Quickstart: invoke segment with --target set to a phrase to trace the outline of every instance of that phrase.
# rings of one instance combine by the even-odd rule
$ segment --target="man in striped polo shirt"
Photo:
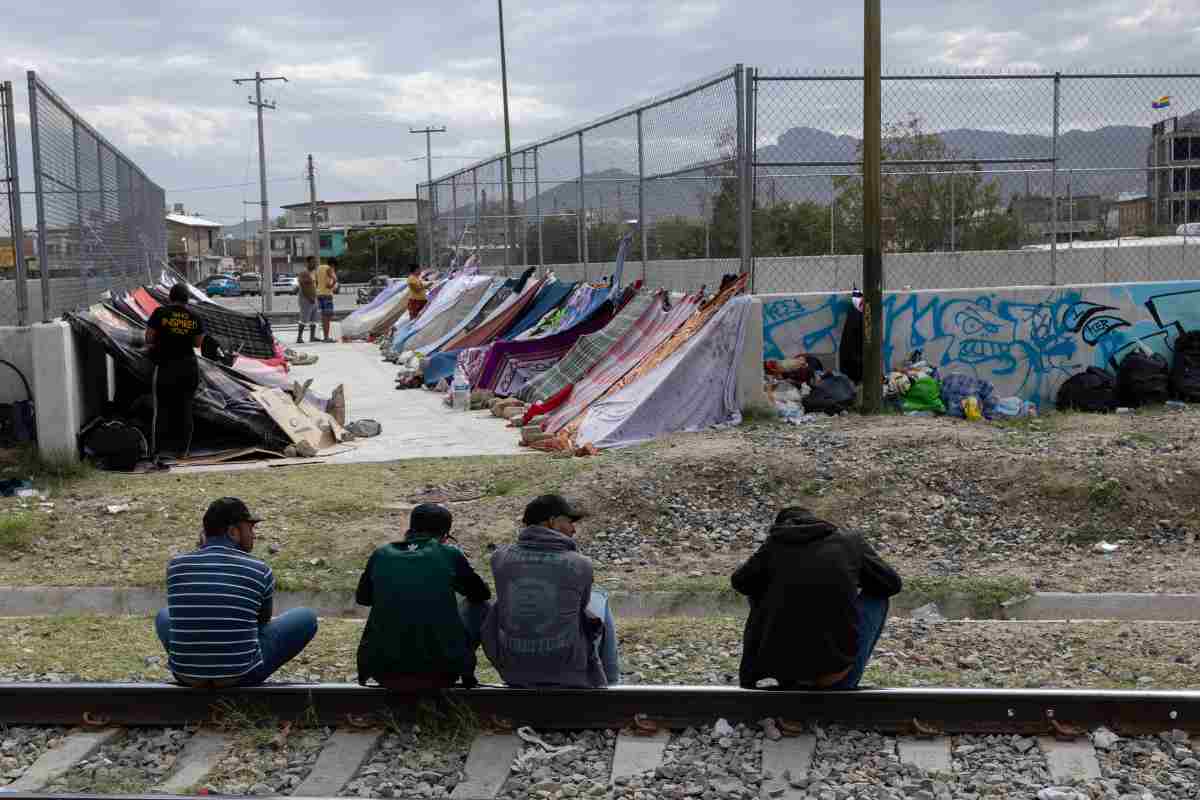
[[[291,609],[272,621],[275,582],[273,572],[264,562],[249,555],[254,547],[256,519],[241,499],[226,497],[213,501],[203,517],[204,532],[198,550],[171,558],[167,571],[168,608],[161,610],[156,619],[156,632],[168,654],[169,668],[181,684],[206,688],[258,685],[302,651],[317,631],[317,617],[310,609]]]

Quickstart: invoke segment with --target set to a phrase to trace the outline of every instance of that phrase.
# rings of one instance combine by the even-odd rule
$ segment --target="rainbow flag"
[[[1161,96],[1158,100],[1152,101],[1152,109],[1164,109],[1169,107],[1171,100],[1170,96]]]

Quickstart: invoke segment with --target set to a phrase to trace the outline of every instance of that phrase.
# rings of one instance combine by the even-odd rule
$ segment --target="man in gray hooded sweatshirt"
[[[593,570],[590,560],[578,552],[573,536],[582,514],[560,495],[544,495],[533,500],[526,509],[517,543],[499,547],[490,560],[496,589],[496,603],[485,619],[481,640],[486,654],[507,685],[521,687],[601,688],[620,682],[614,621],[604,592],[593,591]]]

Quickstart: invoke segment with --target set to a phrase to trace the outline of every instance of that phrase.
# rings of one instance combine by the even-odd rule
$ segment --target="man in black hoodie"
[[[745,628],[739,682],[743,688],[756,688],[759,681],[773,677],[782,688],[851,689],[857,687],[883,628],[891,597],[901,591],[901,577],[885,563],[860,534],[840,531],[835,525],[816,518],[806,509],[791,507],[780,511],[764,545],[731,576],[732,588],[748,597],[751,609]]]

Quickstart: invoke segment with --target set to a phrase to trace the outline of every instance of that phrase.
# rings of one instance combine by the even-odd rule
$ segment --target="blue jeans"
[[[848,674],[841,680],[829,688],[837,690],[856,689],[863,676],[867,664],[880,638],[890,605],[889,598],[860,594],[856,603],[858,614],[858,631],[857,654],[855,661]]]
[[[284,612],[266,624],[259,627],[259,641],[262,657],[262,665],[237,679],[237,686],[251,686],[263,683],[275,672],[300,653],[315,636],[318,626],[317,616],[310,609],[298,608]],[[169,610],[164,608],[156,616],[155,627],[158,637],[169,654],[170,648],[171,626]]]
[[[588,604],[587,610],[603,621],[603,630],[600,637],[592,643],[600,662],[603,667],[608,685],[615,685],[620,683],[618,643],[615,628],[615,621],[609,605],[607,592],[603,590],[593,589]]]

